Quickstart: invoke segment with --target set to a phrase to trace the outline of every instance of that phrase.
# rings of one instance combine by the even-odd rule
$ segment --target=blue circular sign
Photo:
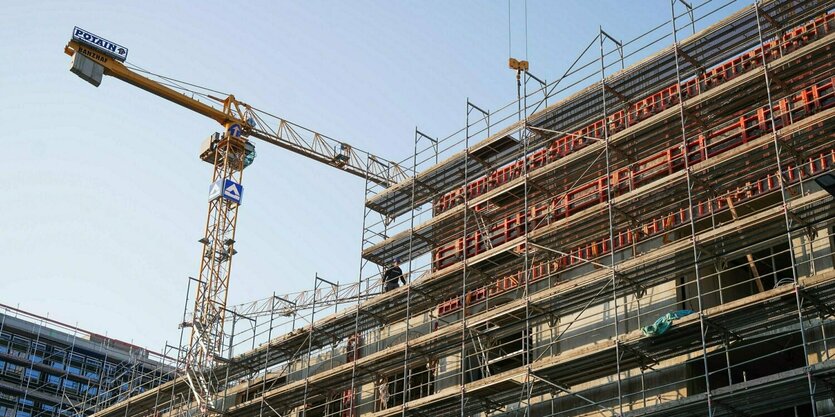
[[[240,125],[238,124],[234,124],[230,125],[227,131],[230,136],[233,137],[239,137],[242,135],[243,131]]]

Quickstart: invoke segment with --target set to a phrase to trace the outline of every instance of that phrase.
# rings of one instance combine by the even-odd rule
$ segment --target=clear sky
[[[130,48],[129,61],[151,71],[228,92],[255,106],[387,158],[399,161],[410,156],[415,127],[440,138],[464,127],[467,97],[482,108],[495,109],[515,99],[514,73],[507,68],[509,12],[512,31],[510,54],[521,59],[527,54],[533,74],[552,80],[561,74],[598,32],[598,26],[621,39],[630,39],[670,19],[669,0],[601,0],[527,1],[527,48],[525,44],[524,1],[330,1],[186,2],[150,1],[9,1],[5,2],[0,17],[0,109],[2,157],[0,179],[0,302],[154,349],[177,339],[188,277],[197,275],[211,171],[197,156],[200,141],[219,128],[214,122],[110,77],[97,89],[68,72],[70,59],[62,51],[76,25]],[[365,184],[360,179],[267,144],[258,144],[258,158],[244,175],[245,200],[240,213],[229,303],[235,304],[312,287],[314,273],[337,282],[357,280]],[[697,27],[745,6],[737,1]]]

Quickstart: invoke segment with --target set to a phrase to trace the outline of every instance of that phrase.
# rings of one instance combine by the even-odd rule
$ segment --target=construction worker
[[[399,287],[401,281],[405,286],[406,280],[400,267],[400,258],[395,258],[391,266],[385,272],[383,277],[384,279],[384,291],[388,292],[395,289]]]

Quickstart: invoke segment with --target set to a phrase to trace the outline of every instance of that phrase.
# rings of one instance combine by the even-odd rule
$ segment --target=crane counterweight
[[[73,57],[70,70],[84,80],[97,87],[100,85],[104,74],[104,68],[93,60],[81,54],[73,54]]]

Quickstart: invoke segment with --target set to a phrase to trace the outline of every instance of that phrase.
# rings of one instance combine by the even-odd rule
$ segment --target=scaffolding
[[[0,417],[27,416],[37,417],[56,416],[83,416],[125,400],[131,396],[163,383],[176,365],[174,358],[44,317],[29,313],[14,307],[0,304]]]
[[[233,309],[219,366],[210,371],[226,388],[215,408],[230,416],[546,415],[550,416],[835,415],[835,340],[835,201],[813,181],[835,167],[835,1],[770,0],[744,5],[739,11],[697,32],[704,21],[728,10],[736,1],[711,0],[699,4],[670,0],[670,20],[631,40],[621,41],[602,28],[560,78],[550,83],[526,71],[521,75],[518,100],[491,112],[467,99],[465,128],[443,139],[415,129],[413,157],[401,163],[410,178],[388,187],[367,180],[358,280],[345,284],[315,275],[313,292],[268,298]],[[96,413],[114,417],[178,415],[193,408],[182,374],[175,373],[169,382]],[[393,259],[402,258],[408,285],[383,293],[382,274]],[[676,313],[663,326],[653,324],[669,313]],[[652,55],[650,49],[670,44]]]

